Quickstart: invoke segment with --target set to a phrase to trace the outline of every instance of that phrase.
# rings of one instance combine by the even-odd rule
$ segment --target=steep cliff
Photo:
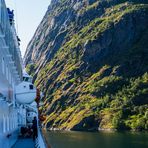
[[[42,114],[46,116],[46,120],[44,122],[45,127],[52,128],[79,130],[114,129],[129,129],[148,130],[148,124],[148,52],[148,4],[147,0],[132,0],[128,1],[124,0],[52,0],[44,17],[27,48],[24,60],[29,73],[33,75],[36,86],[40,88],[45,93],[44,102],[44,106],[40,108]]]

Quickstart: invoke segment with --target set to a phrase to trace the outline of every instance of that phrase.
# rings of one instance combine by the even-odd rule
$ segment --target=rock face
[[[52,0],[44,17],[28,46],[26,52],[24,59],[28,72],[33,75],[34,83],[45,93],[44,102],[44,106],[40,108],[42,114],[46,116],[46,120],[42,123],[48,128],[79,130],[113,129],[123,129],[144,130],[148,130],[148,61],[148,4],[147,0],[67,0]]]

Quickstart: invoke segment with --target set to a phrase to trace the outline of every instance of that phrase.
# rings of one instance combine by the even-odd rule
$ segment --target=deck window
[[[3,57],[2,59],[2,69],[3,75],[5,72],[5,62]]]
[[[8,81],[9,77],[8,65],[6,67],[6,77]]]
[[[33,85],[29,85],[30,90],[33,90]]]
[[[7,132],[6,131],[6,118],[4,114],[3,116],[3,133]]]

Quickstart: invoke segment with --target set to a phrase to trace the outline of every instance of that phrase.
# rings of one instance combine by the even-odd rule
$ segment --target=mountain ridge
[[[148,125],[147,121],[148,117],[148,112],[147,108],[148,102],[148,68],[147,64],[148,58],[148,46],[147,42],[148,32],[148,20],[146,19],[148,15],[148,5],[146,1],[141,1],[109,0],[111,1],[103,0],[62,0],[52,1],[44,17],[27,49],[25,56],[25,61],[29,74],[32,74],[35,84],[45,93],[44,106],[40,108],[42,114],[46,116],[46,119],[43,123],[46,128],[66,129],[77,130],[117,129],[148,130]]]

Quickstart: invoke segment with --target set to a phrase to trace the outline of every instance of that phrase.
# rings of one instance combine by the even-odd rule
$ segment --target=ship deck
[[[34,144],[33,139],[29,138],[24,138],[26,139],[18,139],[14,146],[11,148],[34,148],[35,146],[35,142]]]

